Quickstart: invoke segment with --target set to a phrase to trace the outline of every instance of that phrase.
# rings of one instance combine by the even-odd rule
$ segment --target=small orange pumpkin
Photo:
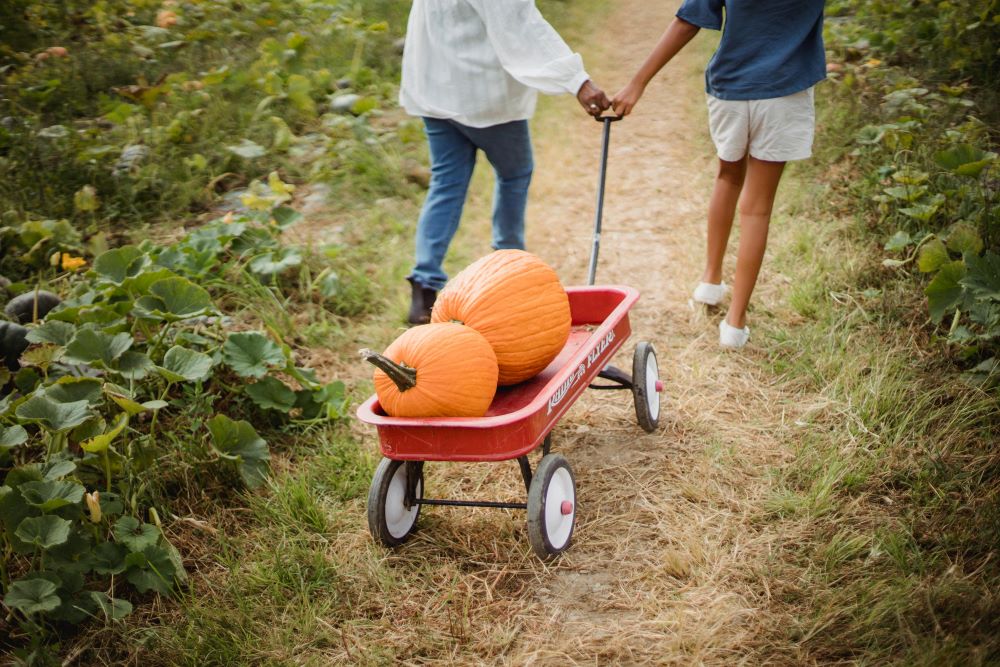
[[[495,350],[499,368],[499,385],[509,385],[519,383],[539,373],[556,357],[567,341],[572,323],[568,297],[554,270],[536,256],[521,250],[498,250],[476,261],[453,278],[439,294],[432,311],[432,322],[460,322],[480,332]]]
[[[380,355],[370,350],[361,350],[361,355],[376,367],[374,381],[379,401],[386,414],[396,417],[480,417],[485,415],[494,397],[497,387],[498,369],[495,353],[484,337],[473,329],[454,323],[439,323],[413,327],[402,334]]]

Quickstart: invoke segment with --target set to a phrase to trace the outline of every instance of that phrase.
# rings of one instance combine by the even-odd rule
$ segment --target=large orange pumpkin
[[[440,323],[413,327],[402,334],[380,355],[370,350],[361,350],[362,356],[376,367],[374,381],[380,404],[388,415],[398,417],[480,417],[486,414],[497,389],[498,369],[495,353],[484,337],[473,329],[456,323]]]
[[[521,250],[498,250],[476,261],[452,279],[439,294],[432,311],[432,322],[460,322],[480,332],[493,347],[499,367],[499,385],[510,385],[529,379],[544,369],[557,355],[565,344],[570,332],[571,317],[568,297],[554,270],[536,256]]]

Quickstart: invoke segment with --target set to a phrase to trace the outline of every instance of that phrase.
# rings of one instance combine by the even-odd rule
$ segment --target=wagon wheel
[[[367,504],[367,513],[370,532],[374,538],[389,547],[396,547],[405,543],[414,530],[420,511],[420,504],[414,502],[407,507],[406,496],[408,477],[413,474],[413,499],[419,501],[422,497],[423,487],[422,464],[418,462],[404,462],[383,458],[376,470],[369,492]]]
[[[660,393],[663,387],[662,383],[659,379],[657,359],[654,347],[650,342],[642,341],[636,347],[633,360],[632,387],[637,420],[641,428],[650,433],[657,429],[660,410]]]
[[[528,496],[527,520],[528,536],[533,550],[542,560],[547,560],[563,552],[569,547],[574,528],[576,508],[575,491],[575,481],[572,470],[564,457],[559,454],[550,454],[543,457],[532,478]]]

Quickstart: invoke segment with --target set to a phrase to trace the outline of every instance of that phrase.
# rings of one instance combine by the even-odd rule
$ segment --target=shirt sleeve
[[[547,94],[576,94],[589,77],[584,68],[581,55],[573,52],[537,9],[533,0],[467,0],[485,24],[488,37],[504,69],[519,82]]]
[[[702,28],[714,30],[722,29],[724,0],[685,0],[675,15],[680,19]]]

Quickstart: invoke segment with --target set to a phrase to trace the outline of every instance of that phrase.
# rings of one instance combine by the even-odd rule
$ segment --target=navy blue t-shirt
[[[732,100],[767,99],[786,96],[807,89],[826,77],[825,55],[822,32],[823,24],[824,0],[685,0],[677,13],[678,18],[702,28],[717,30],[723,29],[720,45],[710,61],[706,73],[706,91],[719,99]]]

